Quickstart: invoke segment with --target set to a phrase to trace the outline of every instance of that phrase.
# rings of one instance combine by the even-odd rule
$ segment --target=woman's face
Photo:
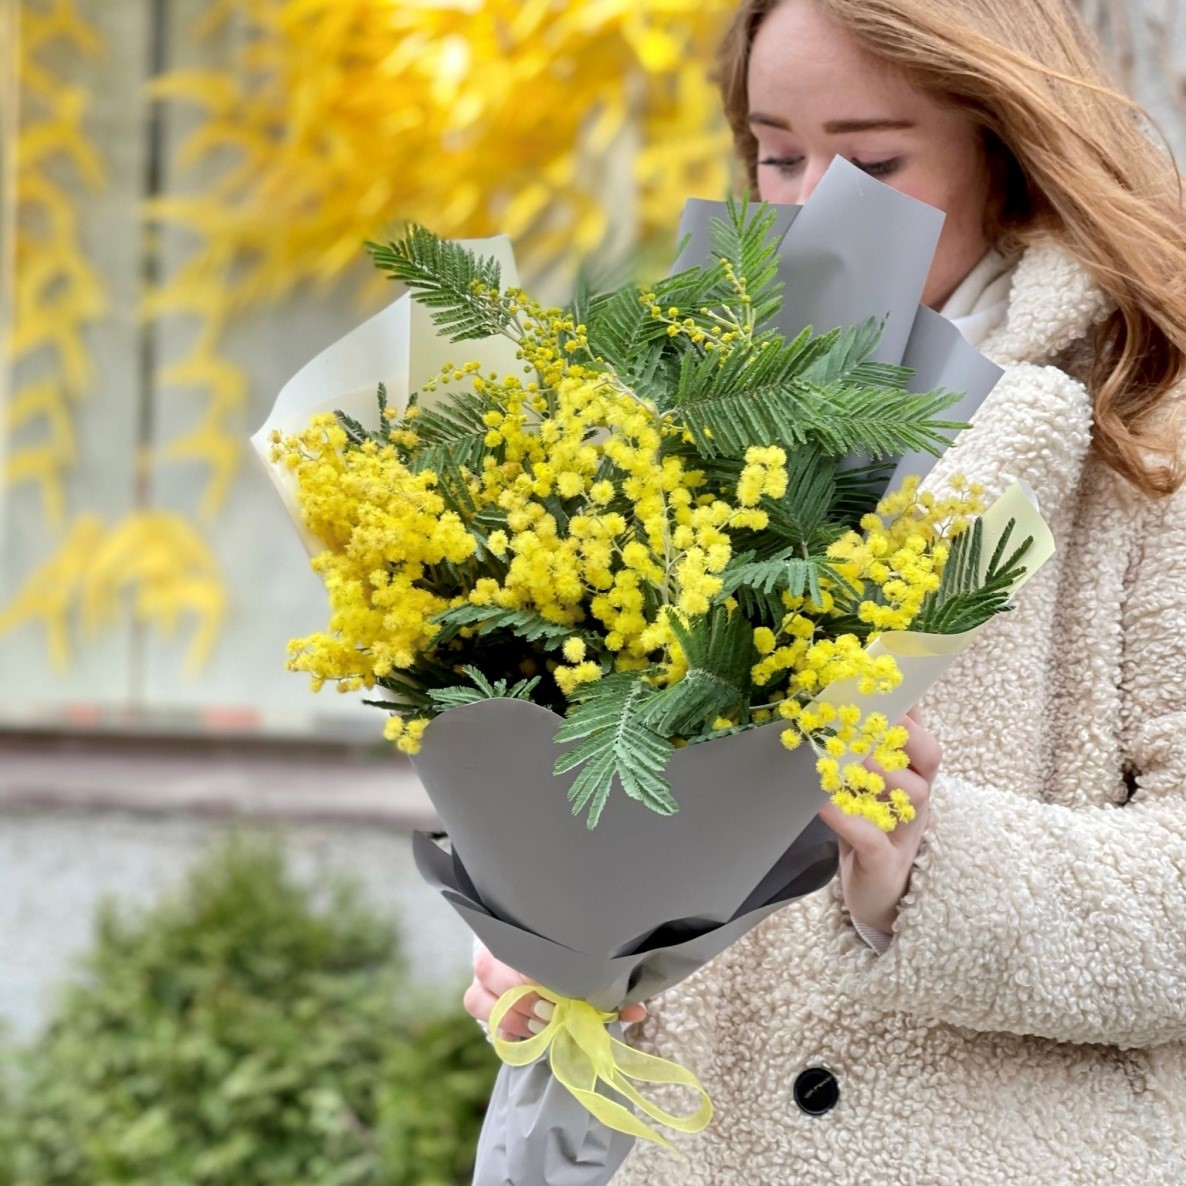
[[[752,46],[748,78],[750,126],[758,142],[757,169],[760,198],[777,203],[803,204],[838,153],[895,189],[945,211],[947,216],[922,301],[938,309],[991,245],[983,232],[990,195],[990,179],[980,131],[964,112],[937,103],[861,47],[812,0],[785,0],[762,21]]]

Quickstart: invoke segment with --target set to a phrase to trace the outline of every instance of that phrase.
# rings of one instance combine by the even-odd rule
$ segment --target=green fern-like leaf
[[[487,447],[485,440],[490,430],[483,419],[486,413],[497,408],[493,400],[474,392],[451,392],[433,408],[423,408],[413,425],[421,443],[411,462],[414,471],[437,470],[449,464],[476,473],[481,471],[483,460],[488,456],[499,456],[500,449]]]
[[[501,286],[501,268],[496,259],[479,257],[457,244],[442,239],[422,226],[411,225],[402,240],[384,245],[369,241],[365,243],[375,265],[408,287],[418,302],[428,308],[437,327],[454,342],[491,336],[507,332],[513,317],[499,297]]]
[[[520,681],[510,686],[505,678],[491,683],[476,667],[468,666],[461,669],[472,679],[472,686],[463,685],[434,689],[426,693],[436,713],[442,713],[452,708],[485,700],[503,698],[528,700],[541,679],[537,676]]]
[[[911,373],[907,368],[869,362],[870,356],[880,341],[885,325],[872,317],[864,322],[845,329],[832,331],[834,340],[829,350],[817,358],[802,376],[806,382],[822,387],[844,382],[903,388]]]
[[[573,694],[571,714],[556,734],[557,743],[578,740],[579,744],[559,757],[553,771],[559,776],[581,766],[568,795],[575,816],[587,809],[587,827],[595,827],[616,781],[628,795],[660,814],[673,814],[677,808],[663,773],[674,748],[668,740],[643,723],[641,713],[654,691],[642,681],[642,672],[614,673],[583,687]]]
[[[769,593],[744,585],[735,590],[733,594],[747,620],[754,626],[763,625],[774,629],[781,623],[786,614],[786,610],[778,593]]]
[[[747,200],[739,202],[731,197],[727,200],[727,218],[713,220],[710,229],[714,245],[719,255],[732,264],[736,274],[746,280],[746,291],[751,301],[750,309],[735,308],[740,320],[752,315],[753,324],[760,325],[769,321],[781,308],[781,284],[776,281],[778,269],[777,242],[771,233],[776,217],[774,212],[765,202],[752,212]],[[722,303],[731,308],[739,303],[731,289],[723,296]]]
[[[439,646],[449,642],[465,627],[475,626],[480,636],[499,630],[505,630],[528,642],[543,641],[550,643],[561,643],[575,633],[572,627],[549,621],[533,611],[504,608],[493,606],[462,605],[443,611],[430,620],[442,628],[434,638],[434,644]]]
[[[737,594],[742,588],[771,597],[786,592],[795,598],[806,594],[818,605],[822,603],[821,579],[826,578],[835,587],[850,595],[855,595],[856,591],[828,557],[823,555],[803,555],[796,550],[791,549],[765,559],[747,559],[747,553],[736,559],[722,573],[723,585],[717,596],[721,598]]]
[[[730,614],[723,605],[685,624],[669,612],[669,621],[687,660],[688,670],[679,681],[651,697],[642,712],[642,722],[664,737],[683,736],[697,730],[705,722],[744,706],[748,698],[750,670],[757,658],[752,641],[752,625],[739,613]]]
[[[347,448],[356,448],[369,440],[381,445],[386,444],[386,437],[382,431],[373,432],[365,428],[359,421],[340,410],[335,410],[334,415],[339,425],[347,435]]]
[[[640,302],[640,290],[633,285],[601,296],[588,299],[580,315],[587,329],[588,345],[587,354],[591,359],[611,368],[623,384],[642,398],[660,400],[669,383],[669,372],[676,360],[670,349],[665,325],[652,317],[650,311]]]
[[[834,477],[834,494],[828,513],[828,519],[839,527],[854,529],[864,515],[873,509],[887,488],[895,467],[894,459],[890,459],[836,470]]]
[[[836,464],[834,460],[806,450],[789,453],[786,467],[788,476],[786,492],[778,499],[764,498],[760,507],[768,514],[769,524],[765,534],[777,539],[781,548],[789,546],[808,547],[824,535],[835,535],[830,529],[832,508],[836,498]],[[745,540],[743,547],[752,546]]]
[[[959,397],[943,390],[915,394],[906,390],[907,369],[868,362],[867,357],[881,330],[873,321],[854,329],[815,335],[807,328],[789,343],[775,333],[759,335],[749,347],[739,347],[723,357],[686,353],[682,359],[678,382],[670,404],[680,424],[691,432],[699,452],[706,456],[742,456],[749,446],[775,443],[791,449],[805,444],[838,458],[859,451],[876,459],[916,449],[938,450],[950,442],[943,434],[966,426],[937,416]]]
[[[1014,584],[1026,571],[1021,561],[1033,542],[1033,537],[1028,537],[1011,552],[1006,553],[1017,522],[1009,521],[982,575],[983,521],[978,519],[953,541],[939,588],[928,595],[910,629],[916,631],[940,634],[956,634],[971,630],[1010,608],[1008,604]]]

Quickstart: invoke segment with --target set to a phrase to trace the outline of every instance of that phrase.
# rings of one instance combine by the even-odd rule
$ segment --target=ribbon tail
[[[559,1084],[572,1094],[592,1116],[611,1129],[674,1150],[674,1146],[642,1117],[679,1132],[690,1134],[702,1131],[711,1120],[714,1108],[698,1077],[677,1063],[641,1052],[611,1036],[605,1026],[614,1015],[601,1012],[586,1002],[565,998],[534,985],[519,985],[502,994],[491,1011],[489,1022],[493,1045],[502,1061],[520,1068],[548,1054],[549,1068]],[[520,1000],[534,992],[556,1005],[552,1019],[541,1033],[523,1041],[512,1042],[498,1037],[498,1029],[507,1012]],[[669,1084],[690,1088],[701,1096],[698,1108],[687,1117],[669,1113],[644,1097],[631,1082]],[[617,1099],[598,1091],[599,1083],[613,1092]]]
[[[550,1067],[558,1082],[564,1087],[597,1119],[614,1130],[656,1143],[668,1149],[674,1148],[669,1141],[624,1105],[596,1091],[598,1080],[617,1090],[615,1085],[598,1073],[593,1057],[566,1032],[561,1031],[553,1042],[550,1058]],[[631,1095],[641,1098],[631,1089]]]
[[[713,1115],[713,1107],[709,1096],[697,1077],[690,1071],[677,1063],[639,1051],[611,1037],[610,1075],[604,1076],[615,1090],[630,1100],[648,1116],[669,1128],[689,1134],[701,1131],[710,1123]],[[628,1080],[643,1083],[672,1084],[689,1088],[700,1096],[700,1104],[690,1115],[680,1116],[659,1108],[643,1097]]]

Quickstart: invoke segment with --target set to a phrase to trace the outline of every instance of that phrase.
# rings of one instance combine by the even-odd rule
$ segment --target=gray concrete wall
[[[444,901],[423,886],[412,864],[407,836],[386,827],[327,823],[261,823],[181,816],[155,818],[121,812],[53,811],[0,813],[0,1019],[18,1043],[34,1036],[51,1011],[60,985],[77,974],[76,960],[92,940],[94,911],[101,899],[109,896],[131,908],[146,906],[180,882],[193,860],[233,829],[279,836],[294,876],[322,896],[334,875],[348,876],[362,884],[364,900],[398,921],[396,928],[416,981],[458,1001],[469,976],[470,942],[467,931]]]
[[[180,883],[196,858],[235,829],[279,839],[294,876],[324,902],[333,877],[346,876],[361,884],[363,899],[393,920],[415,982],[458,999],[469,978],[471,936],[452,910],[420,881],[410,856],[410,830],[437,825],[426,800],[407,763],[385,752],[165,742],[124,742],[0,734],[0,1021],[19,1042],[29,1039],[47,1019],[59,985],[76,973],[76,960],[91,942],[96,906],[107,896],[131,909],[146,906]]]
[[[1186,19],[1181,0],[1078,0],[1078,6],[1090,25],[1097,31],[1108,55],[1118,84],[1144,106],[1178,159],[1179,168],[1186,166]]]

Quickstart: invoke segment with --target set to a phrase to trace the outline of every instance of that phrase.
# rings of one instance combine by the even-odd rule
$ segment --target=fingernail
[[[533,1018],[527,1020],[526,1025],[530,1032],[535,1035],[541,1034],[546,1027],[546,1023],[540,1020]]]
[[[546,1022],[550,1021],[554,1015],[555,1007],[554,1003],[540,998],[535,1004],[533,1010],[535,1016]]]

